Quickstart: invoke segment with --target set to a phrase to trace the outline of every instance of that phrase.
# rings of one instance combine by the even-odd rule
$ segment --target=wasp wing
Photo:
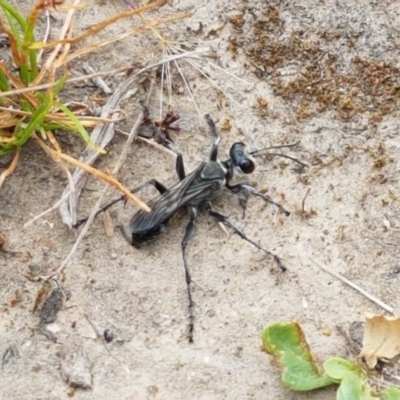
[[[220,179],[216,179],[215,175],[212,179],[204,179],[203,169],[208,167],[210,163],[202,163],[200,166],[172,188],[148,203],[152,211],[148,213],[141,210],[136,213],[132,218],[130,222],[131,233],[145,232],[153,229],[166,222],[180,208],[186,205],[199,203],[214,196],[217,189],[221,187],[221,180],[224,179],[223,172],[216,165],[217,174]]]
[[[198,189],[193,190],[197,185],[192,185],[199,177],[205,163],[203,163],[183,180],[167,191],[148,203],[151,210],[149,213],[140,210],[133,216],[130,222],[130,227],[132,232],[143,232],[152,229],[165,222],[181,207],[193,199]]]

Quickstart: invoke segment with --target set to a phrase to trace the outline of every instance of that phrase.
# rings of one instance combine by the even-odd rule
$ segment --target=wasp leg
[[[121,233],[126,241],[132,246],[136,247],[133,242],[132,238],[132,234],[121,224],[118,224],[116,227]]]
[[[177,153],[176,166],[176,170],[179,180],[182,181],[186,176],[184,164],[183,157],[181,153]]]
[[[210,161],[217,161],[218,151],[218,145],[221,139],[221,137],[216,127],[215,123],[209,114],[206,114],[204,117],[208,125],[211,132],[215,137],[215,140],[210,153]]]
[[[187,261],[186,252],[186,248],[193,234],[194,230],[194,224],[196,217],[197,219],[198,211],[194,205],[189,207],[190,213],[190,220],[186,227],[185,234],[183,239],[181,243],[183,261],[185,273],[185,277],[187,288],[188,299],[189,303],[188,307],[189,311],[189,318],[188,335],[189,343],[193,343],[194,321],[194,305],[190,286],[192,281],[190,272]]]
[[[162,145],[176,154],[176,163],[175,167],[179,180],[182,181],[186,176],[183,158],[182,154],[179,152],[173,142],[164,137],[160,143]]]
[[[155,179],[151,179],[131,191],[131,193],[136,193],[141,190],[144,186],[150,185],[154,186],[160,194],[164,193],[168,190],[165,186]],[[125,226],[124,226],[120,224],[115,227],[120,231],[127,242],[131,245],[135,247],[139,246],[134,242],[133,237],[131,232],[127,230]],[[114,204],[120,200],[126,200],[125,196],[122,196],[118,199],[114,200],[113,204]],[[102,208],[96,215],[103,211],[105,207]]]
[[[233,192],[236,193],[240,192],[242,190],[248,193],[252,194],[261,198],[265,201],[276,206],[277,207],[288,217],[291,213],[278,203],[274,202],[270,197],[261,193],[251,186],[246,184],[241,184],[231,185],[227,184],[226,187]]]
[[[173,142],[169,141],[168,139],[164,138],[164,139],[161,143],[162,145],[170,150],[176,154],[176,162],[175,166],[176,172],[180,181],[184,180],[186,176],[186,175],[183,158],[182,154],[179,152]]]
[[[155,131],[154,136],[157,137],[157,142],[163,146],[170,150],[176,154],[176,160],[175,169],[177,174],[180,181],[183,181],[186,177],[185,166],[183,162],[183,157],[174,144],[169,136],[164,133],[163,129],[156,125],[154,121],[150,121],[148,116],[149,114],[149,110],[146,105],[141,103],[141,104],[144,109],[145,117],[145,121],[149,121],[153,124]],[[164,120],[167,124],[167,129],[174,129],[168,126],[179,119],[179,115],[174,113],[170,114],[168,113]]]
[[[286,268],[283,263],[279,256],[278,256],[266,249],[262,247],[252,240],[248,238],[246,234],[232,223],[227,217],[212,209],[211,205],[207,203],[207,207],[210,215],[219,222],[221,222],[228,226],[237,234],[243,239],[248,242],[252,244],[257,248],[273,258],[276,263],[282,271],[286,271]]]
[[[168,189],[165,186],[155,179],[152,179],[148,181],[139,186],[131,191],[132,194],[136,193],[142,189],[144,187],[148,185],[151,185],[155,187],[160,194],[161,194],[165,193]]]
[[[177,157],[176,162],[176,170],[179,180],[182,181],[186,176],[182,154],[178,151],[173,143],[164,137],[161,143],[163,145],[175,153]],[[218,153],[218,145],[221,139],[220,135],[218,132],[215,124],[211,117],[207,114],[205,117],[207,123],[211,131],[216,138],[211,150],[210,157],[210,161],[216,161]]]
[[[110,202],[110,203],[103,207],[98,210],[95,215],[95,219],[100,213],[104,212],[110,208],[115,204],[125,199],[125,196],[120,196],[120,197]],[[84,217],[86,218],[80,219],[75,225],[74,223],[73,228],[77,229],[79,227],[88,220],[88,217]]]
[[[141,190],[144,186],[150,185],[154,186],[161,194],[167,191],[167,189],[165,186],[155,179],[151,179],[138,187],[132,190],[131,191],[132,194],[136,193]],[[104,212],[110,208],[115,204],[121,201],[126,201],[126,197],[127,196],[123,195],[115,199],[105,206],[99,209],[96,214],[95,217],[97,217],[100,213]],[[88,218],[87,217],[78,221],[78,222],[72,227],[76,229],[88,220]]]
[[[247,208],[248,199],[250,194],[247,192],[245,192],[243,196],[244,197],[239,197],[239,205],[241,206],[242,210],[242,219],[246,218],[245,217],[246,212]]]

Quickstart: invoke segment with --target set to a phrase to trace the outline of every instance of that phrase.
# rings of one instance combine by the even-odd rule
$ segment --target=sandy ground
[[[278,368],[267,354],[260,351],[262,328],[271,322],[297,320],[306,332],[310,346],[321,361],[332,355],[349,357],[349,345],[337,327],[347,332],[352,322],[361,321],[366,311],[379,313],[383,310],[319,268],[312,259],[343,275],[399,310],[399,163],[399,57],[400,1],[347,1],[345,6],[333,1],[220,1],[180,1],[148,16],[152,18],[190,10],[194,16],[159,29],[167,38],[213,47],[216,64],[246,83],[204,64],[205,71],[236,102],[231,105],[199,71],[180,61],[202,114],[211,113],[222,129],[221,158],[225,160],[231,143],[242,140],[252,149],[301,141],[296,148],[286,152],[311,166],[301,174],[290,160],[257,158],[257,169],[249,180],[293,212],[287,218],[258,198],[250,198],[244,219],[237,196],[225,192],[213,205],[234,220],[252,238],[281,257],[289,270],[282,274],[272,260],[229,231],[228,237],[206,214],[201,214],[187,254],[194,282],[195,320],[194,344],[187,343],[187,300],[180,246],[187,219],[186,212],[178,213],[158,240],[139,250],[130,247],[117,231],[112,237],[106,236],[101,218],[97,219],[63,275],[61,284],[71,295],[51,327],[55,333],[56,343],[38,330],[39,316],[31,314],[40,283],[27,278],[53,272],[68,254],[76,238],[55,211],[25,230],[23,224],[58,201],[68,179],[63,172],[32,144],[25,146],[18,168],[1,189],[0,227],[9,252],[0,256],[0,290],[1,296],[0,351],[3,356],[0,391],[3,399],[64,399],[70,396],[79,399],[335,399],[335,391],[330,389],[300,395],[282,387]],[[174,71],[173,108],[181,115],[181,133],[172,136],[183,155],[189,172],[207,157],[212,142],[179,75]],[[150,33],[130,38],[72,63],[71,70],[82,72],[82,63],[87,60],[97,71],[154,60],[160,55],[159,42]],[[173,157],[146,144],[135,142],[119,179],[130,188],[155,177],[168,186],[176,182]],[[91,390],[71,389],[61,377],[61,364],[68,354],[75,354],[85,359],[92,378]],[[80,31],[126,8],[123,0],[104,3],[96,2],[76,13],[75,31]],[[121,104],[128,117],[118,127],[129,131],[138,102],[145,98],[149,80],[138,83],[136,95]],[[96,166],[111,171],[125,139],[118,134]],[[80,209],[81,216],[86,216],[104,184],[89,178]],[[90,95],[106,97],[98,88],[74,85],[64,95],[68,100],[83,101]],[[59,134],[65,152],[78,156],[83,147],[77,138]],[[127,222],[136,209],[120,205],[110,213],[115,221]],[[136,19],[120,22],[100,36],[106,38],[130,28]],[[53,13],[51,36],[56,38],[65,14],[61,9]],[[102,334],[107,328],[115,338],[109,345],[98,340],[93,326]],[[159,83],[153,91],[151,111],[159,115]],[[114,88],[124,79],[123,75],[104,78]],[[155,194],[150,188],[141,197],[147,201]],[[110,189],[108,199],[118,195]]]

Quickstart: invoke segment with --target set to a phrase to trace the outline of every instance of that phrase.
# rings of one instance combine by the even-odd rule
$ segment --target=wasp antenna
[[[267,155],[278,156],[289,159],[293,161],[306,168],[308,168],[308,165],[302,162],[295,158],[284,154],[276,153],[267,153]]]
[[[255,150],[249,153],[251,155],[256,156],[261,153],[272,149],[290,148],[297,146],[300,142],[301,141],[299,141],[292,144],[287,145],[283,145],[273,146],[258,150]]]
[[[289,159],[295,162],[304,167],[308,167],[308,165],[304,163],[293,157],[280,153],[271,153],[266,151],[273,149],[291,148],[296,146],[301,142],[299,141],[292,144],[286,145],[281,145],[268,147],[260,150],[255,150],[248,153],[252,156],[256,156],[254,157],[261,156],[264,151],[266,155],[277,156],[278,156]]]

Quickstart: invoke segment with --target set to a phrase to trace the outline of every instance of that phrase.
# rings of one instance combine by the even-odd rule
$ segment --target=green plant
[[[145,210],[149,210],[147,206],[134,196],[115,179],[94,168],[79,161],[63,152],[54,135],[54,131],[78,133],[88,146],[101,153],[106,152],[92,143],[87,130],[100,123],[109,123],[111,120],[85,116],[86,109],[71,110],[67,105],[59,101],[58,96],[68,81],[68,62],[129,35],[135,35],[147,29],[153,29],[157,25],[185,17],[187,15],[177,15],[170,18],[153,21],[147,21],[141,13],[145,11],[158,8],[165,4],[167,0],[159,0],[143,7],[118,14],[86,30],[76,37],[63,39],[50,43],[36,42],[34,32],[40,13],[50,7],[55,5],[56,1],[38,0],[26,18],[6,0],[0,0],[0,31],[6,34],[9,42],[12,61],[16,68],[0,59],[0,157],[13,152],[13,158],[9,166],[0,176],[0,188],[4,181],[14,170],[17,165],[22,146],[31,139],[56,161],[65,161],[108,182],[121,191],[137,205]],[[139,15],[144,23],[116,37],[88,45],[71,52],[71,45],[76,44],[89,37],[122,18],[127,18],[134,15]],[[52,49],[51,53],[39,69],[38,64],[39,53],[44,49]],[[65,27],[70,28],[71,20],[67,18]]]
[[[370,400],[378,398],[383,400],[400,400],[400,388],[390,386],[378,392],[369,383],[370,373],[363,365],[337,357],[330,358],[322,365],[316,361],[312,355],[301,327],[295,322],[288,323],[275,323],[268,326],[264,329],[262,335],[263,349],[275,358],[282,368],[282,381],[284,386],[297,391],[309,391],[336,384],[340,385],[337,392],[337,400]]]

